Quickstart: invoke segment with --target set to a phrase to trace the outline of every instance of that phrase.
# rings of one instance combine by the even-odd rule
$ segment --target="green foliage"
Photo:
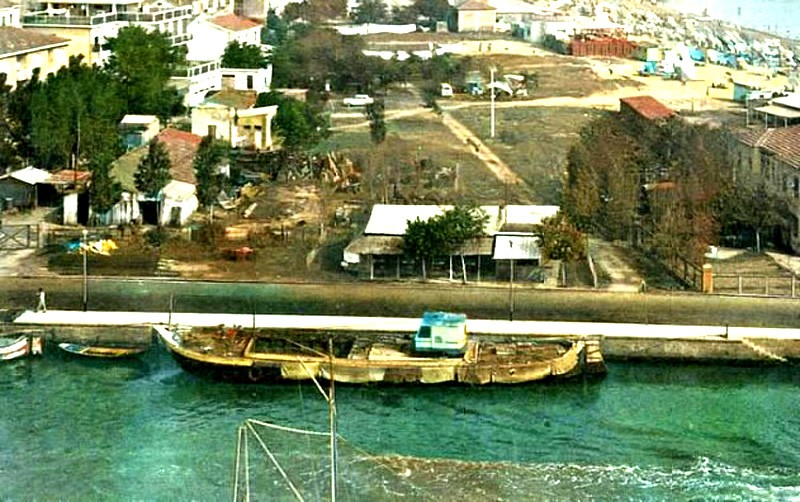
[[[570,223],[564,214],[560,212],[553,217],[544,219],[541,224],[534,225],[532,231],[540,240],[539,244],[544,260],[550,259],[568,261],[575,261],[585,258],[587,254],[587,245],[586,236]]]
[[[284,8],[283,15],[284,20],[289,21],[301,20],[306,21],[311,24],[317,24],[334,19],[343,18],[347,12],[347,0],[306,0],[296,3],[290,3]]]
[[[553,35],[548,34],[543,37],[542,43],[542,47],[558,54],[568,54],[568,45],[558,39]]]
[[[358,24],[375,23],[380,23],[387,22],[389,19],[387,6],[385,0],[358,0],[356,7],[353,10],[351,14],[353,21]]]
[[[212,207],[215,203],[218,196],[224,185],[224,176],[219,173],[219,168],[225,160],[225,156],[226,148],[224,144],[216,141],[211,136],[207,136],[202,139],[195,156],[193,164],[197,186],[197,193],[198,199],[201,205],[207,208]]]
[[[149,143],[147,154],[140,160],[137,171],[134,176],[135,185],[138,190],[149,197],[157,197],[160,191],[164,188],[171,178],[171,163],[165,147],[160,141],[154,139]]]
[[[368,105],[365,110],[365,114],[369,122],[370,128],[370,135],[372,142],[379,146],[386,138],[387,131],[384,112],[384,104],[382,100],[375,100],[372,104]]]
[[[258,46],[233,41],[226,47],[222,57],[222,66],[225,68],[235,68],[252,69],[267,68],[269,65],[269,61]]]
[[[261,38],[261,42],[267,44],[275,46],[283,44],[286,40],[289,29],[289,23],[276,14],[275,9],[269,9],[264,29],[262,29]]]
[[[112,177],[110,172],[113,158],[97,155],[90,163],[90,169],[92,173],[91,184],[89,188],[89,202],[91,207],[96,214],[104,214],[111,210],[120,199],[123,191],[121,184]]]
[[[293,151],[305,151],[311,149],[330,134],[329,127],[329,117],[324,112],[321,105],[312,101],[302,102],[273,91],[269,93],[263,93],[258,96],[256,106],[278,105],[277,114],[273,122],[275,132],[283,138],[283,147]]]
[[[117,124],[124,114],[124,103],[119,97],[118,87],[108,74],[95,67],[90,67],[82,63],[82,56],[70,58],[69,66],[62,68],[45,82],[34,89],[30,101],[30,135],[36,164],[44,168],[50,168],[71,165],[74,157],[79,163],[84,159],[91,159],[99,155],[106,157],[117,155],[121,147],[117,128]]]
[[[436,21],[445,21],[451,8],[449,2],[446,0],[415,0],[412,5],[413,9],[418,16],[426,18],[433,22]]]
[[[427,260],[435,256],[456,254],[466,242],[482,235],[484,226],[489,217],[480,208],[473,206],[455,206],[455,207],[427,220],[423,221],[418,218],[414,222],[409,222],[403,237],[404,252],[418,259]]]
[[[762,234],[775,227],[790,224],[789,218],[791,201],[787,194],[776,189],[762,179],[751,179],[751,177],[740,177],[735,182],[725,187],[716,202],[716,215],[723,233],[735,236],[745,230],[750,230],[756,235],[756,250],[760,253],[762,244],[761,239]]]
[[[157,30],[149,31],[137,25],[121,28],[116,38],[109,39],[108,47],[111,52],[106,69],[116,82],[121,86],[122,94],[127,104],[127,113],[158,115],[164,122],[168,118],[181,112],[182,108],[180,97],[175,89],[167,84],[177,68],[185,63],[184,49],[173,46],[168,35]]]

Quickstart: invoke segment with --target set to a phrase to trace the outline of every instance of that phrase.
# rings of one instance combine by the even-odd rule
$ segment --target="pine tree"
[[[134,180],[137,190],[149,197],[157,198],[159,210],[158,213],[160,216],[161,191],[171,179],[171,163],[164,144],[153,138],[149,145],[147,154],[140,161],[137,170],[134,176]],[[161,220],[159,215],[158,219],[159,225]]]
[[[209,210],[210,214],[217,197],[223,187],[223,178],[219,171],[219,167],[225,159],[223,147],[210,136],[206,136],[202,140],[198,148],[193,164],[197,186],[197,191],[198,199],[201,205]]]

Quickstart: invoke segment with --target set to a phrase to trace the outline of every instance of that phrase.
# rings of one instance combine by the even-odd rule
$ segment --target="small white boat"
[[[5,361],[16,359],[29,355],[42,355],[42,336],[20,335],[16,337],[8,337],[0,338],[0,360]]]

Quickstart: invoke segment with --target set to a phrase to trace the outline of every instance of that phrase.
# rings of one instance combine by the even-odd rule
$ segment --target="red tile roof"
[[[234,14],[228,14],[226,15],[220,16],[210,19],[211,22],[221,27],[231,31],[241,31],[263,26],[259,23],[246,18],[240,17]]]
[[[741,133],[737,134],[737,136],[741,142],[751,147],[763,149],[775,155],[783,162],[793,167],[800,168],[800,126],[793,126],[789,127],[772,129],[750,129]]]
[[[172,128],[166,128],[159,133],[156,137],[159,141],[163,143],[170,157],[172,178],[178,181],[194,184],[196,180],[195,179],[193,163],[196,152],[202,140],[200,136],[188,132],[182,131]]]
[[[20,53],[35,51],[50,46],[68,45],[69,41],[68,39],[25,29],[6,26],[0,27],[0,57]]]
[[[479,11],[496,10],[496,8],[490,5],[483,1],[479,0],[466,0],[457,6],[456,9],[460,11]]]
[[[619,99],[622,104],[626,105],[639,115],[646,119],[651,120],[666,119],[674,116],[675,112],[651,96],[644,95]]]
[[[68,169],[64,169],[50,174],[49,183],[55,185],[70,185],[77,184],[79,185],[87,183],[91,178],[91,171],[77,171]]]

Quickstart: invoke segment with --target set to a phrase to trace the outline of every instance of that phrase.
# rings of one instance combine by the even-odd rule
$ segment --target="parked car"
[[[343,104],[348,107],[357,106],[366,106],[374,103],[374,99],[366,94],[355,94],[354,96],[343,98]]]

